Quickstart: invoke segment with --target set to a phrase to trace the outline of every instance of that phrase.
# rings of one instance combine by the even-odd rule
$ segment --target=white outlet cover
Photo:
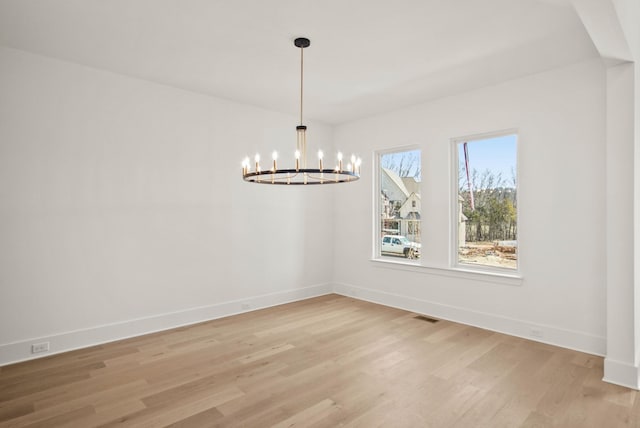
[[[40,343],[32,344],[31,348],[31,352],[34,354],[36,353],[40,353],[49,351],[49,342],[44,342]]]

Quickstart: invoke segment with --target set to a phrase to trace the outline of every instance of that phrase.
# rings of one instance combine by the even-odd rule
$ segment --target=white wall
[[[634,101],[633,105],[634,123],[634,148],[635,182],[634,193],[635,239],[635,272],[633,292],[635,306],[634,311],[633,340],[635,347],[635,355],[632,363],[635,368],[636,390],[640,385],[640,274],[640,228],[640,182],[640,67],[640,27],[636,24],[640,18],[640,3],[633,0],[614,0],[618,17],[626,35],[626,39],[634,59]]]
[[[606,298],[607,314],[607,350],[604,365],[604,379],[611,382],[638,389],[638,372],[636,358],[635,322],[634,257],[634,237],[629,231],[634,229],[634,186],[629,184],[634,182],[634,63],[624,63],[607,68],[607,247],[607,294]]]
[[[634,94],[633,99],[624,113],[623,120],[627,120],[627,140],[633,145],[634,155],[634,181],[633,196],[634,202],[633,211],[635,227],[634,240],[634,263],[632,283],[626,282],[619,285],[612,293],[618,297],[623,296],[628,300],[633,300],[632,316],[634,321],[621,328],[617,312],[611,312],[608,318],[608,332],[619,327],[614,340],[621,346],[616,351],[627,351],[630,346],[635,355],[623,357],[616,361],[608,355],[605,361],[605,378],[613,379],[624,385],[640,389],[640,231],[640,52],[640,28],[637,24],[640,19],[640,2],[632,0],[614,0],[615,9],[634,63],[621,65],[617,70],[610,70],[608,83],[618,89],[623,77],[618,74],[627,73],[632,69],[634,74],[632,78],[626,77],[627,82],[626,91],[632,89]],[[625,100],[627,94],[623,95],[618,93],[617,101]],[[610,114],[620,114],[619,109]],[[615,375],[621,375],[619,379],[615,379]],[[612,81],[613,76],[617,78]],[[629,318],[627,314],[625,321]]]
[[[18,51],[0,48],[0,295],[0,364],[31,357],[30,344],[40,338],[51,342],[51,353],[245,310],[244,303],[253,308],[329,292],[333,259],[331,206],[333,198],[331,188],[295,189],[244,183],[240,178],[242,157],[261,149],[264,159],[276,148],[284,158],[295,149],[295,117],[284,115]],[[331,127],[310,123],[309,132],[310,143],[331,149]]]
[[[372,170],[374,150],[417,144],[423,151],[422,215],[423,223],[423,263],[442,268],[449,267],[450,241],[450,138],[515,128],[519,135],[519,250],[522,281],[515,285],[497,279],[452,273],[445,269],[402,269],[371,260],[373,211],[372,174],[365,173],[360,187],[337,192],[335,201],[336,231],[334,281],[338,292],[527,337],[536,329],[542,334],[541,340],[598,354],[605,353],[605,296],[606,262],[605,242],[606,124],[605,69],[596,60],[508,82],[341,126],[335,130],[335,146],[363,154],[363,171]]]
[[[319,144],[364,156],[363,177],[359,182],[346,186],[303,189],[253,185],[240,181],[240,160],[259,149],[266,158],[273,147],[284,154],[293,148],[296,118],[0,47],[0,364],[31,357],[28,346],[35,341],[48,340],[55,352],[237,312],[247,303],[253,308],[332,291],[330,281],[338,292],[528,337],[532,328],[544,332],[541,340],[600,354],[605,352],[605,107],[605,72],[599,62],[586,62],[341,126],[336,129],[310,123],[311,154]],[[517,285],[435,269],[395,269],[370,261],[372,242],[372,151],[417,143],[423,151],[423,263],[447,268],[449,254],[450,138],[517,127],[520,138],[520,263],[524,279]]]

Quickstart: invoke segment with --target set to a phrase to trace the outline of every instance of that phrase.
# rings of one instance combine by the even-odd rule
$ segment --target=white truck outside
[[[414,259],[420,257],[421,244],[409,241],[406,237],[397,235],[385,235],[382,239],[381,252],[382,254],[403,256],[410,259]]]

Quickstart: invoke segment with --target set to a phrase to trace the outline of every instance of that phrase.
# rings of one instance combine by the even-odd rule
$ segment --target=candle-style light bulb
[[[360,174],[360,167],[362,162],[361,158],[358,157],[355,164],[356,170],[357,173]]]
[[[300,152],[301,151],[297,150],[295,152],[295,166],[297,172],[299,170],[300,160]]]
[[[273,151],[272,155],[273,163],[273,167],[272,171],[274,171],[274,173],[277,169],[277,161],[278,155],[277,151]]]
[[[323,168],[323,153],[320,149],[318,152],[319,166],[319,168],[322,172]]]
[[[343,165],[343,156],[342,152],[338,152],[337,155],[338,162],[338,166],[337,170],[340,171],[342,171]]]
[[[250,164],[249,158],[247,157],[245,157],[242,162],[242,168],[243,176],[247,174]]]

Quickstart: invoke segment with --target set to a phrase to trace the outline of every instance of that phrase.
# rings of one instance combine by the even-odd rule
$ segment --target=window
[[[376,225],[376,257],[414,260],[419,258],[421,253],[421,221],[420,204],[421,158],[421,152],[417,149],[390,151],[378,153],[377,159],[378,187],[379,198],[377,208],[378,221]]]
[[[456,252],[455,256],[456,264],[467,267],[476,266],[491,269],[518,269],[517,168],[517,135],[513,133],[503,134],[453,140],[457,163],[457,179],[454,200],[455,209],[454,230]]]

